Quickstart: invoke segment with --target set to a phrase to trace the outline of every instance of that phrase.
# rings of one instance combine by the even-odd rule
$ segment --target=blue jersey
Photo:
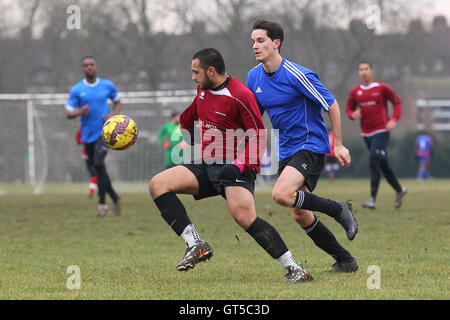
[[[247,77],[247,86],[255,95],[258,101],[261,113],[267,112],[274,128],[279,130],[279,154],[280,160],[284,160],[303,148],[321,154],[331,153],[327,128],[320,111],[328,112],[328,108],[334,103],[335,99],[320,81],[316,73],[283,58],[280,68],[271,77],[266,73],[261,63],[249,71]]]
[[[98,78],[95,83],[88,83],[85,79],[79,82],[72,87],[69,98],[66,104],[66,109],[69,111],[74,111],[82,107],[87,104],[89,105],[89,113],[81,117],[81,138],[83,142],[88,143],[96,141],[101,135],[104,122],[104,116],[110,113],[108,102],[108,98],[115,102],[119,100],[119,94],[113,83],[109,80]]]
[[[420,157],[425,157],[430,156],[431,150],[433,147],[433,140],[430,135],[422,134],[417,137],[415,142],[416,148],[416,155]]]

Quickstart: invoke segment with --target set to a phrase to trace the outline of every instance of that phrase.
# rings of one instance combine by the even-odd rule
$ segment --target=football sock
[[[297,193],[296,200],[294,206],[295,208],[304,209],[312,211],[318,211],[326,214],[334,218],[339,218],[342,208],[339,203],[333,200],[322,198],[311,193],[298,190]]]
[[[193,246],[194,245],[196,241],[201,240],[201,238],[198,233],[194,225],[193,224],[189,224],[183,231],[181,235],[181,236],[184,240],[185,241],[188,248]]]
[[[371,195],[374,199],[376,198],[380,182],[381,177],[380,166],[380,159],[377,157],[370,157],[370,161],[371,181]]]
[[[333,234],[325,225],[320,222],[316,216],[314,222],[308,227],[303,228],[307,234],[313,241],[317,246],[334,258],[337,262],[349,262],[353,260],[351,254],[340,245]]]
[[[289,249],[288,251],[278,258],[277,259],[280,264],[285,268],[289,266],[294,266],[299,267],[299,265],[295,260]]]
[[[272,258],[277,259],[281,256],[288,251],[288,249],[276,229],[264,220],[257,217],[250,227],[246,231],[249,235],[253,237],[258,244],[269,254]]]
[[[160,211],[163,218],[169,225],[178,236],[181,236],[186,227],[191,224],[191,222],[187,215],[185,208],[181,202],[178,198],[175,193],[171,192],[166,193],[161,195],[157,198],[153,200]]]
[[[381,160],[380,165],[381,170],[389,183],[397,193],[402,191],[402,188],[399,183],[392,169],[389,164],[387,159],[383,160]]]

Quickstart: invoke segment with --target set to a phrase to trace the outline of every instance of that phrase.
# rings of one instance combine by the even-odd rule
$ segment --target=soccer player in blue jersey
[[[434,144],[432,137],[425,131],[416,138],[415,143],[415,150],[416,158],[420,166],[418,170],[417,176],[417,180],[422,181],[420,180],[427,179],[431,179],[431,176],[428,167],[431,159],[432,151]]]
[[[102,140],[102,130],[105,120],[114,115],[118,114],[121,108],[119,93],[113,83],[109,80],[100,78],[96,76],[97,66],[95,58],[91,56],[87,56],[82,59],[82,68],[85,78],[72,87],[69,98],[66,104],[66,113],[69,120],[81,116],[81,139],[84,143],[88,156],[88,161],[94,167],[97,178],[99,202],[98,205],[98,216],[106,216],[108,209],[106,202],[106,192],[111,197],[114,203],[113,208],[113,212],[116,216],[120,214],[120,199],[113,187],[105,166],[105,159],[108,149]],[[114,108],[111,113],[108,104],[108,99],[113,100]]]
[[[283,28],[277,23],[258,19],[253,26],[251,36],[255,57],[259,64],[248,72],[247,85],[257,98],[261,113],[267,112],[272,123],[273,128],[279,130],[279,177],[272,191],[273,199],[280,205],[292,208],[293,218],[306,232],[317,246],[332,256],[336,261],[330,272],[354,272],[359,267],[354,257],[338,243],[335,237],[328,228],[319,221],[312,211],[319,211],[332,217],[342,225],[346,231],[348,239],[353,240],[358,230],[358,224],[351,211],[351,205],[347,202],[338,202],[320,197],[312,194],[324,166],[325,154],[330,153],[330,148],[327,128],[321,114],[322,110],[328,113],[335,138],[334,154],[342,166],[349,167],[351,160],[350,153],[342,142],[339,105],[333,96],[320,81],[316,73],[282,57],[280,51],[284,37]]]

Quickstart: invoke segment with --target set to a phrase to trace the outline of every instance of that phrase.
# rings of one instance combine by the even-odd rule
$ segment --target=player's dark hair
[[[358,65],[358,69],[361,64],[365,64],[369,65],[370,69],[373,69],[373,67],[371,63],[365,60],[361,61]]]
[[[261,19],[257,19],[254,23],[252,27],[252,31],[256,29],[260,29],[268,31],[267,32],[267,36],[273,41],[277,39],[280,40],[280,45],[278,49],[280,53],[280,51],[284,38],[284,32],[280,24],[278,23],[265,20]]]
[[[205,70],[211,66],[215,68],[216,71],[220,74],[224,74],[225,72],[225,63],[222,55],[217,49],[211,48],[207,48],[201,50],[194,54],[192,60],[197,59],[199,60],[200,64],[201,67]]]
[[[175,117],[179,115],[179,112],[175,111],[174,110],[171,114],[171,118],[173,119]]]
[[[83,56],[81,59],[82,65],[86,59],[94,59],[92,60],[96,61],[96,58],[95,57],[91,55],[86,55],[88,56]]]

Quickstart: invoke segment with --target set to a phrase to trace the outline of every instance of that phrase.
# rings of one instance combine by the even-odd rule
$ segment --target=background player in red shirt
[[[198,122],[200,126],[201,136],[201,163],[192,163],[179,165],[166,170],[152,178],[149,185],[149,191],[162,216],[178,236],[184,239],[187,247],[185,256],[176,267],[178,271],[186,271],[194,267],[199,262],[209,259],[214,252],[207,242],[202,239],[191,222],[183,205],[176,194],[192,194],[196,200],[219,195],[225,198],[230,212],[235,221],[266,251],[284,267],[286,283],[293,283],[312,279],[308,272],[298,265],[275,228],[257,216],[254,198],[254,190],[256,174],[259,170],[260,160],[266,148],[265,130],[255,96],[244,84],[225,72],[225,65],[222,55],[216,49],[208,48],[200,51],[192,57],[192,79],[198,84],[197,95],[192,103],[180,116],[181,129],[192,131]],[[251,134],[236,137],[233,132],[239,130]]]
[[[366,62],[359,63],[359,75],[362,79],[362,83],[353,88],[350,93],[348,98],[346,110],[348,117],[353,120],[360,119],[361,127],[361,133],[370,152],[371,190],[370,197],[363,205],[363,207],[374,209],[376,208],[376,198],[379,186],[381,176],[380,171],[384,174],[388,182],[396,192],[396,196],[394,207],[399,209],[402,204],[402,199],[406,193],[406,189],[400,185],[394,173],[387,160],[387,148],[391,131],[395,128],[397,123],[401,116],[402,110],[402,105],[399,98],[389,85],[373,80],[373,69],[370,63]],[[394,104],[393,116],[389,116],[388,109],[388,101]]]

